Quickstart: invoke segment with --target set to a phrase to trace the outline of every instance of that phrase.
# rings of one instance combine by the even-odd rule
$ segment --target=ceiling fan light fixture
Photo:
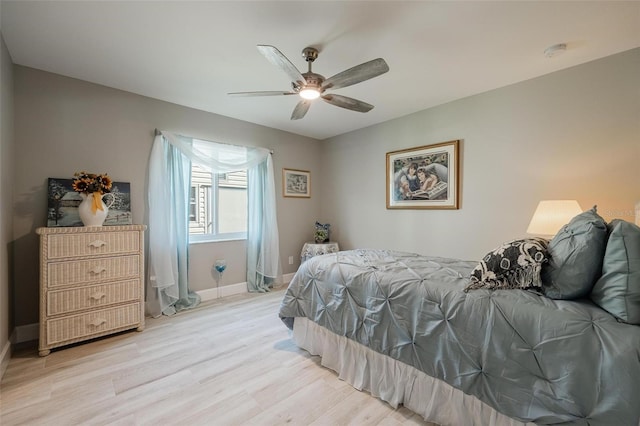
[[[320,93],[318,89],[314,88],[303,88],[299,93],[302,98],[309,100],[318,99],[316,98],[320,97]]]
[[[298,101],[291,116],[291,120],[298,120],[304,117],[310,107],[311,101],[319,98],[331,105],[358,112],[364,113],[370,111],[374,106],[360,100],[332,93],[326,94],[326,91],[346,87],[371,79],[387,72],[389,68],[384,59],[378,58],[361,64],[338,73],[327,79],[323,76],[312,71],[312,64],[318,56],[318,50],[309,46],[303,50],[303,56],[308,64],[308,69],[307,73],[301,73],[292,62],[275,47],[270,45],[257,45],[258,49],[268,61],[282,70],[289,76],[291,84],[291,90],[286,92],[271,91],[249,92],[235,92],[229,94],[236,96],[252,96],[299,95],[302,99]]]

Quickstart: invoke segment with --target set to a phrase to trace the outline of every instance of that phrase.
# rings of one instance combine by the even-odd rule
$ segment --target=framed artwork
[[[311,198],[310,192],[311,188],[310,175],[309,171],[290,169],[283,168],[283,176],[282,180],[283,184],[283,197]]]
[[[387,209],[458,209],[459,187],[459,161],[458,156],[459,140],[389,152],[386,155],[386,203]]]
[[[79,216],[78,207],[82,200],[79,193],[72,190],[72,179],[48,178],[48,200],[47,227],[61,227],[84,226]],[[113,182],[111,192],[114,196],[114,202],[109,209],[104,224],[105,226],[114,225],[127,225],[132,224],[130,197],[130,183],[126,182]]]

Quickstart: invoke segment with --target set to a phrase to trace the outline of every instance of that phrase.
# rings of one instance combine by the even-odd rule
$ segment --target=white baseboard
[[[246,282],[223,286],[218,288],[214,288],[195,291],[201,297],[201,301],[203,302],[233,295],[240,294],[248,292]],[[290,282],[294,274],[294,273],[289,274],[283,274],[283,284],[286,285]]]
[[[290,273],[288,274],[284,274],[283,277],[283,283],[286,285],[288,285],[292,279],[295,274],[296,273]]]
[[[247,292],[247,286],[246,282],[223,286],[218,288],[214,288],[196,291],[197,294],[200,295],[201,299],[203,302],[211,300]]]
[[[11,355],[11,343],[10,341],[6,341],[0,354],[0,380],[1,380],[8,366]]]
[[[219,289],[215,288],[196,291],[196,293],[200,295],[202,302],[247,292],[247,286],[246,282],[234,284],[220,287]],[[30,324],[16,327],[7,345],[26,342],[39,339],[39,324],[37,323]],[[293,273],[283,275],[283,284],[286,285],[290,282],[294,275]],[[2,353],[2,360],[4,363],[5,350],[10,354],[10,350],[5,347]]]

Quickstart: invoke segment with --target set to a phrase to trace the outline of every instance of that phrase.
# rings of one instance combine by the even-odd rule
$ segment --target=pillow
[[[591,291],[595,283],[601,274],[607,235],[607,228],[605,220],[597,214],[595,207],[576,216],[566,225],[559,232],[550,242],[548,248],[549,262],[542,266],[542,275],[543,291],[546,296],[553,299],[574,299],[587,296]]]
[[[640,325],[640,227],[626,221],[615,219],[608,226],[610,231],[603,262],[602,275],[594,286],[590,297],[595,303],[623,322]]]
[[[547,240],[540,238],[525,239],[515,240],[505,243],[496,249],[488,253],[472,272],[470,277],[471,281],[467,286],[464,291],[483,288],[488,289],[534,289],[541,290],[542,285],[540,280],[541,266],[547,259]]]

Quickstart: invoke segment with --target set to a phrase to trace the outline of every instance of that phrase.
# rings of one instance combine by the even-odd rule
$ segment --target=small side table
[[[339,251],[339,246],[337,242],[320,243],[310,242],[306,242],[303,247],[301,253],[301,263],[303,263],[307,260],[315,256],[331,253],[335,253]]]

